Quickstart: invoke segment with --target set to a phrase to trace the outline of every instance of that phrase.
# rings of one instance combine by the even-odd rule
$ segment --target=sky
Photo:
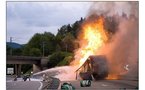
[[[84,18],[87,15],[88,11],[89,8],[92,2],[7,2],[7,14],[6,12],[7,20],[7,42],[11,41],[10,40],[10,37],[12,37],[12,41],[21,44],[26,44],[31,38],[35,33],[41,33],[46,32],[44,31],[50,32],[56,35],[58,30],[62,25],[71,24],[78,20],[82,17]]]

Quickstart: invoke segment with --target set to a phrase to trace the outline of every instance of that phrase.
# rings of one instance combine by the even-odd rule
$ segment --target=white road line
[[[39,80],[40,86],[38,89],[38,90],[42,90],[43,83],[40,81]]]
[[[102,86],[109,86],[106,84],[102,84]]]
[[[61,90],[61,86],[62,84],[60,80],[60,83],[58,87],[58,90]]]

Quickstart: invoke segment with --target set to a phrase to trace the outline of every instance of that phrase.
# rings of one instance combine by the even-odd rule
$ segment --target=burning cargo
[[[78,73],[79,71],[79,76],[84,80],[92,80],[94,78],[96,80],[103,79],[107,77],[108,75],[108,69],[107,58],[103,55],[92,55],[94,56],[89,56],[88,59],[83,63],[85,64],[81,64],[83,65],[79,67],[76,71]]]

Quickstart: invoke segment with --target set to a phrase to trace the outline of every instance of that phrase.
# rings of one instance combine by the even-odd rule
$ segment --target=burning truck
[[[108,38],[108,33],[106,29],[105,31],[104,24],[104,17],[100,16],[99,16],[95,19],[89,18],[83,23],[81,27],[82,27],[80,34],[78,40],[79,38],[79,43],[80,47],[75,52],[75,60],[76,62],[79,61],[79,63],[76,63],[80,66],[79,67],[76,71],[77,75],[79,74],[80,77],[84,80],[93,79],[97,80],[98,79],[102,79],[108,76],[108,66],[106,57],[103,55],[101,55],[97,52],[107,43],[109,36]]]
[[[83,63],[85,64],[81,64],[83,65],[79,67],[76,71],[76,72],[78,74],[79,72],[79,76],[82,78],[80,79],[87,80],[91,80],[95,79],[96,80],[103,79],[107,77],[109,72],[108,68],[107,59],[104,55],[91,55],[93,56],[89,56],[88,59]],[[76,80],[78,77],[78,75],[77,75],[76,76]]]

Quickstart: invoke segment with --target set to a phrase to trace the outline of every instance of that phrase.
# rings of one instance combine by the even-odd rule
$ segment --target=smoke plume
[[[88,13],[87,18],[89,18],[93,15],[102,15],[106,17],[114,17],[115,21],[118,21],[117,27],[114,34],[113,33],[110,39],[106,45],[101,48],[97,54],[101,54],[106,55],[107,58],[109,63],[109,69],[110,69],[109,73],[112,74],[119,75],[126,74],[131,75],[135,75],[135,78],[138,74],[138,29],[139,31],[138,24],[138,2],[94,2],[90,8]]]
[[[130,78],[132,74],[136,79],[138,76],[138,30],[139,32],[138,23],[138,2],[93,2],[90,8],[86,17],[86,21],[94,20],[96,18],[102,16],[100,17],[104,17],[104,27],[106,31],[107,32],[111,32],[111,34],[109,34],[109,39],[100,49],[95,52],[97,56],[98,55],[105,55],[107,58],[109,65],[109,74],[116,75],[129,75]],[[48,74],[52,73],[52,75],[58,78],[63,81],[64,80],[75,80],[75,72],[76,68],[70,66],[68,67],[62,67],[51,69],[44,71],[37,74],[49,73]],[[75,62],[77,59],[77,63],[78,62],[81,56],[80,52],[79,53],[77,52],[79,49],[75,51]],[[83,43],[79,40],[80,42],[81,45]]]

